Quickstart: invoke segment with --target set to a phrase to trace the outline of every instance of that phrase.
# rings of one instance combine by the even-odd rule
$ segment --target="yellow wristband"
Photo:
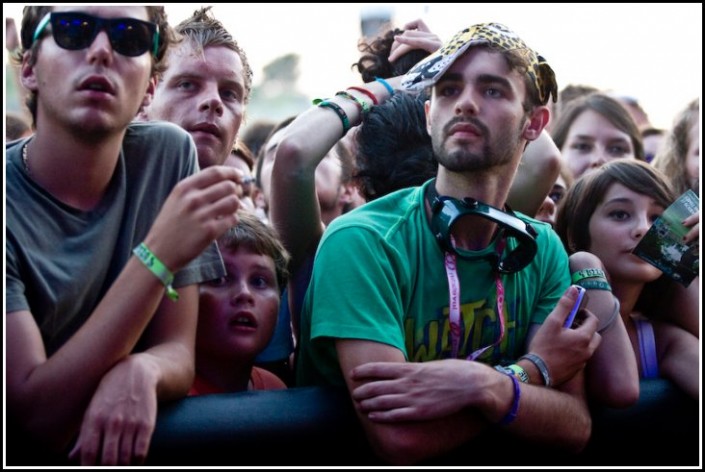
[[[529,377],[525,370],[520,366],[516,364],[513,364],[508,366],[508,368],[513,374],[515,376],[523,383],[529,383]]]
[[[146,245],[145,243],[142,243],[134,248],[133,252],[138,259],[163,283],[166,288],[166,293],[169,299],[173,301],[177,301],[179,297],[178,292],[171,286],[174,278],[173,274],[169,270],[151,251]]]

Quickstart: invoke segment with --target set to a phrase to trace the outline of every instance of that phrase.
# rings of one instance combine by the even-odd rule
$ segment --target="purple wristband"
[[[503,425],[507,425],[512,423],[516,419],[518,412],[519,403],[521,392],[518,379],[514,375],[505,374],[512,380],[514,392],[514,396],[512,406],[509,412],[500,420],[498,424]]]

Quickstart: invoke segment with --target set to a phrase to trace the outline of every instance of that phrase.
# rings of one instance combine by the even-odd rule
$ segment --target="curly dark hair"
[[[398,93],[382,105],[376,106],[366,115],[355,137],[357,146],[355,183],[366,200],[370,201],[402,188],[419,185],[436,175],[438,164],[434,156],[430,137],[426,131],[426,127],[423,98],[402,93]]]
[[[352,64],[351,68],[356,68],[361,75],[364,82],[366,83],[374,81],[375,77],[386,78],[395,77],[406,73],[414,65],[430,54],[429,52],[421,49],[417,49],[410,51],[398,59],[394,63],[390,63],[388,59],[395,35],[403,34],[404,30],[396,28],[397,29],[390,29],[385,33],[375,38],[370,43],[366,42],[366,38],[361,39],[358,45],[358,49],[363,53],[358,62]]]

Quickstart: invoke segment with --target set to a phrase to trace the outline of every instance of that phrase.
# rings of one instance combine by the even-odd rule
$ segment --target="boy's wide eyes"
[[[252,278],[251,282],[253,286],[260,288],[266,288],[269,286],[267,278],[261,276],[257,276]]]
[[[276,285],[275,276],[254,275],[248,279],[248,284],[253,287],[259,289],[274,288]],[[230,285],[235,282],[235,279],[228,275],[221,277],[205,282],[208,286],[215,287],[225,287]]]

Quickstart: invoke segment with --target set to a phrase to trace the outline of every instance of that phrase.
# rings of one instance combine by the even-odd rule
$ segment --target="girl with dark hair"
[[[619,313],[631,341],[637,360],[641,378],[666,377],[695,399],[699,397],[698,376],[692,374],[699,371],[699,356],[698,337],[691,331],[699,329],[698,303],[699,299],[698,280],[685,288],[665,278],[660,270],[634,255],[632,251],[653,223],[677,197],[663,174],[644,162],[620,159],[608,163],[575,182],[568,192],[559,211],[556,229],[570,255],[586,250],[600,258],[606,273],[583,278],[592,280],[594,291],[611,289],[618,301]]]

